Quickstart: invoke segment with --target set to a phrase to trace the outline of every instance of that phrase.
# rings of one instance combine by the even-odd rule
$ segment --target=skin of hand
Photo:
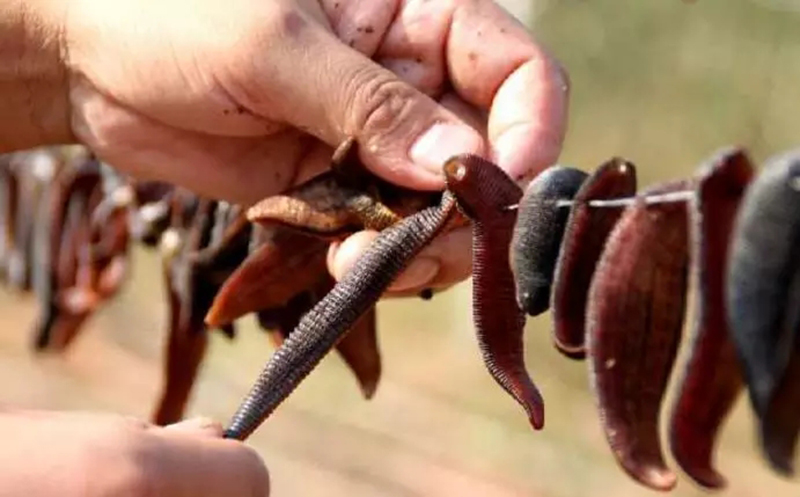
[[[75,412],[19,411],[0,412],[0,429],[5,435],[0,452],[1,483],[0,494],[33,497],[99,497],[112,495],[122,497],[225,497],[229,496],[264,497],[269,494],[269,476],[263,463],[255,451],[240,442],[222,439],[222,425],[203,418],[196,418],[166,427],[159,427],[134,419],[116,415]]]
[[[62,94],[50,92],[48,114],[39,118],[42,138],[62,142],[77,139],[94,149],[102,159],[137,177],[169,181],[210,196],[248,204],[310,178],[326,168],[333,148],[351,134],[359,140],[361,160],[376,174],[403,186],[424,190],[444,188],[441,164],[453,154],[471,152],[490,158],[522,184],[558,158],[565,134],[569,88],[566,73],[517,20],[490,0],[115,0],[6,0],[28,6],[27,24],[50,36],[39,36],[38,50],[58,48]],[[392,287],[393,295],[406,295],[427,287],[444,288],[468,277],[471,267],[469,228],[443,234],[421,254]],[[330,272],[339,279],[376,234],[362,231],[330,248]]]

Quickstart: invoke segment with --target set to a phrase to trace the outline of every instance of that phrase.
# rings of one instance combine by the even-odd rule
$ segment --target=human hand
[[[152,0],[70,0],[64,33],[69,72],[69,98],[73,133],[106,161],[139,177],[170,181],[208,195],[248,204],[306,179],[326,169],[332,149],[350,135],[358,139],[362,161],[376,174],[409,188],[435,189],[444,187],[441,165],[452,154],[470,152],[487,156],[520,181],[528,179],[558,158],[565,130],[568,93],[566,74],[517,21],[490,0],[373,1],[337,0]],[[448,232],[424,250],[391,288],[403,295],[426,287],[443,288],[467,277],[471,268],[469,229]],[[374,232],[360,232],[331,248],[328,265],[338,279],[374,237]]]
[[[141,421],[116,415],[74,412],[7,411],[0,414],[0,425],[5,436],[0,452],[0,494],[33,497],[89,497],[113,495],[132,497],[214,497],[241,496],[264,497],[269,494],[269,478],[263,463],[255,451],[237,441],[222,439],[222,425],[203,419],[194,419],[166,427],[157,427]]]

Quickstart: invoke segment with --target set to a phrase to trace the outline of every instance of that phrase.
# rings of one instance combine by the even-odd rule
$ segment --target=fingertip
[[[494,161],[511,176],[516,179],[529,179],[558,160],[566,134],[568,116],[569,82],[566,71],[553,59],[543,54],[520,65],[500,86],[493,102],[489,120],[489,137]]]
[[[328,254],[327,260],[329,271],[336,281],[340,281],[344,276],[356,263],[359,258],[369,245],[377,236],[377,232],[366,230],[357,232],[339,243],[331,244]]]

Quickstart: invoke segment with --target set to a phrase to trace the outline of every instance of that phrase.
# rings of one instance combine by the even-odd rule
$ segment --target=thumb
[[[434,100],[405,82],[393,73],[344,43],[316,23],[307,23],[302,30],[282,39],[281,43],[286,45],[279,55],[263,63],[249,83],[266,86],[257,91],[262,95],[285,95],[286,98],[257,102],[254,111],[275,116],[276,111],[285,122],[313,134],[333,148],[349,137],[355,137],[359,145],[360,158],[368,168],[388,181],[416,189],[440,189],[444,184],[441,166],[447,158],[460,153],[484,153],[484,141],[481,134]]]

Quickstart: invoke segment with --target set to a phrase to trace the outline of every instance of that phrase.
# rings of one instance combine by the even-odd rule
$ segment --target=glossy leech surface
[[[797,348],[800,321],[800,233],[800,150],[793,150],[768,160],[761,173],[748,188],[736,219],[731,250],[726,300],[735,345],[744,368],[744,375],[751,403],[758,419],[762,449],[774,470],[787,475],[793,471],[791,454],[797,438],[797,421],[787,423],[784,412],[789,404],[795,413],[800,412],[795,386],[797,370],[791,363]]]
[[[725,287],[727,280],[727,263],[735,216],[742,198],[755,173],[752,163],[740,149],[723,150],[710,159],[700,172],[694,201],[688,204],[690,211],[691,283],[695,290],[696,306],[689,338],[690,351],[678,389],[669,424],[669,442],[671,451],[683,471],[699,485],[709,488],[723,488],[727,481],[713,466],[713,454],[721,428],[740,393],[743,381],[738,359],[732,339],[725,306]]]
[[[449,160],[444,166],[448,189],[456,197],[459,209],[473,222],[473,261],[473,293],[472,297],[474,322],[483,359],[490,374],[524,409],[534,430],[544,426],[544,402],[538,389],[528,374],[525,363],[523,337],[525,314],[517,306],[514,277],[509,264],[509,249],[517,214],[507,206],[518,204],[523,192],[499,167],[477,156],[460,156]]]
[[[564,232],[571,208],[559,205],[557,201],[570,200],[574,197],[588,176],[585,172],[574,168],[562,166],[551,166],[535,177],[525,190],[519,203],[517,215],[512,238],[509,244],[511,269],[516,286],[516,298],[518,306],[531,316],[536,316],[546,311],[550,306],[552,282]]]
[[[415,255],[442,230],[453,213],[454,199],[446,192],[440,205],[428,208],[410,216],[381,232],[355,264],[324,298],[307,313],[271,358],[235,414],[225,432],[225,438],[245,439],[282,403],[364,313],[368,311]]]
[[[677,351],[685,312],[687,269],[689,261],[686,206],[684,202],[646,203],[645,197],[655,194],[687,190],[687,182],[675,181],[644,190],[625,211],[609,237],[592,279],[587,310],[587,352],[591,386],[608,443],[619,464],[629,475],[642,484],[656,490],[667,491],[675,486],[677,477],[665,464],[658,428],[660,408]]]
[[[602,165],[587,178],[576,194],[566,225],[556,265],[553,282],[551,304],[554,328],[553,333],[554,342],[558,350],[566,356],[575,359],[585,359],[585,316],[589,289],[596,265],[602,253],[607,238],[622,214],[624,207],[593,207],[587,203],[592,200],[604,200],[618,198],[629,198],[635,195],[637,186],[636,168],[633,164],[620,158],[614,158]]]

